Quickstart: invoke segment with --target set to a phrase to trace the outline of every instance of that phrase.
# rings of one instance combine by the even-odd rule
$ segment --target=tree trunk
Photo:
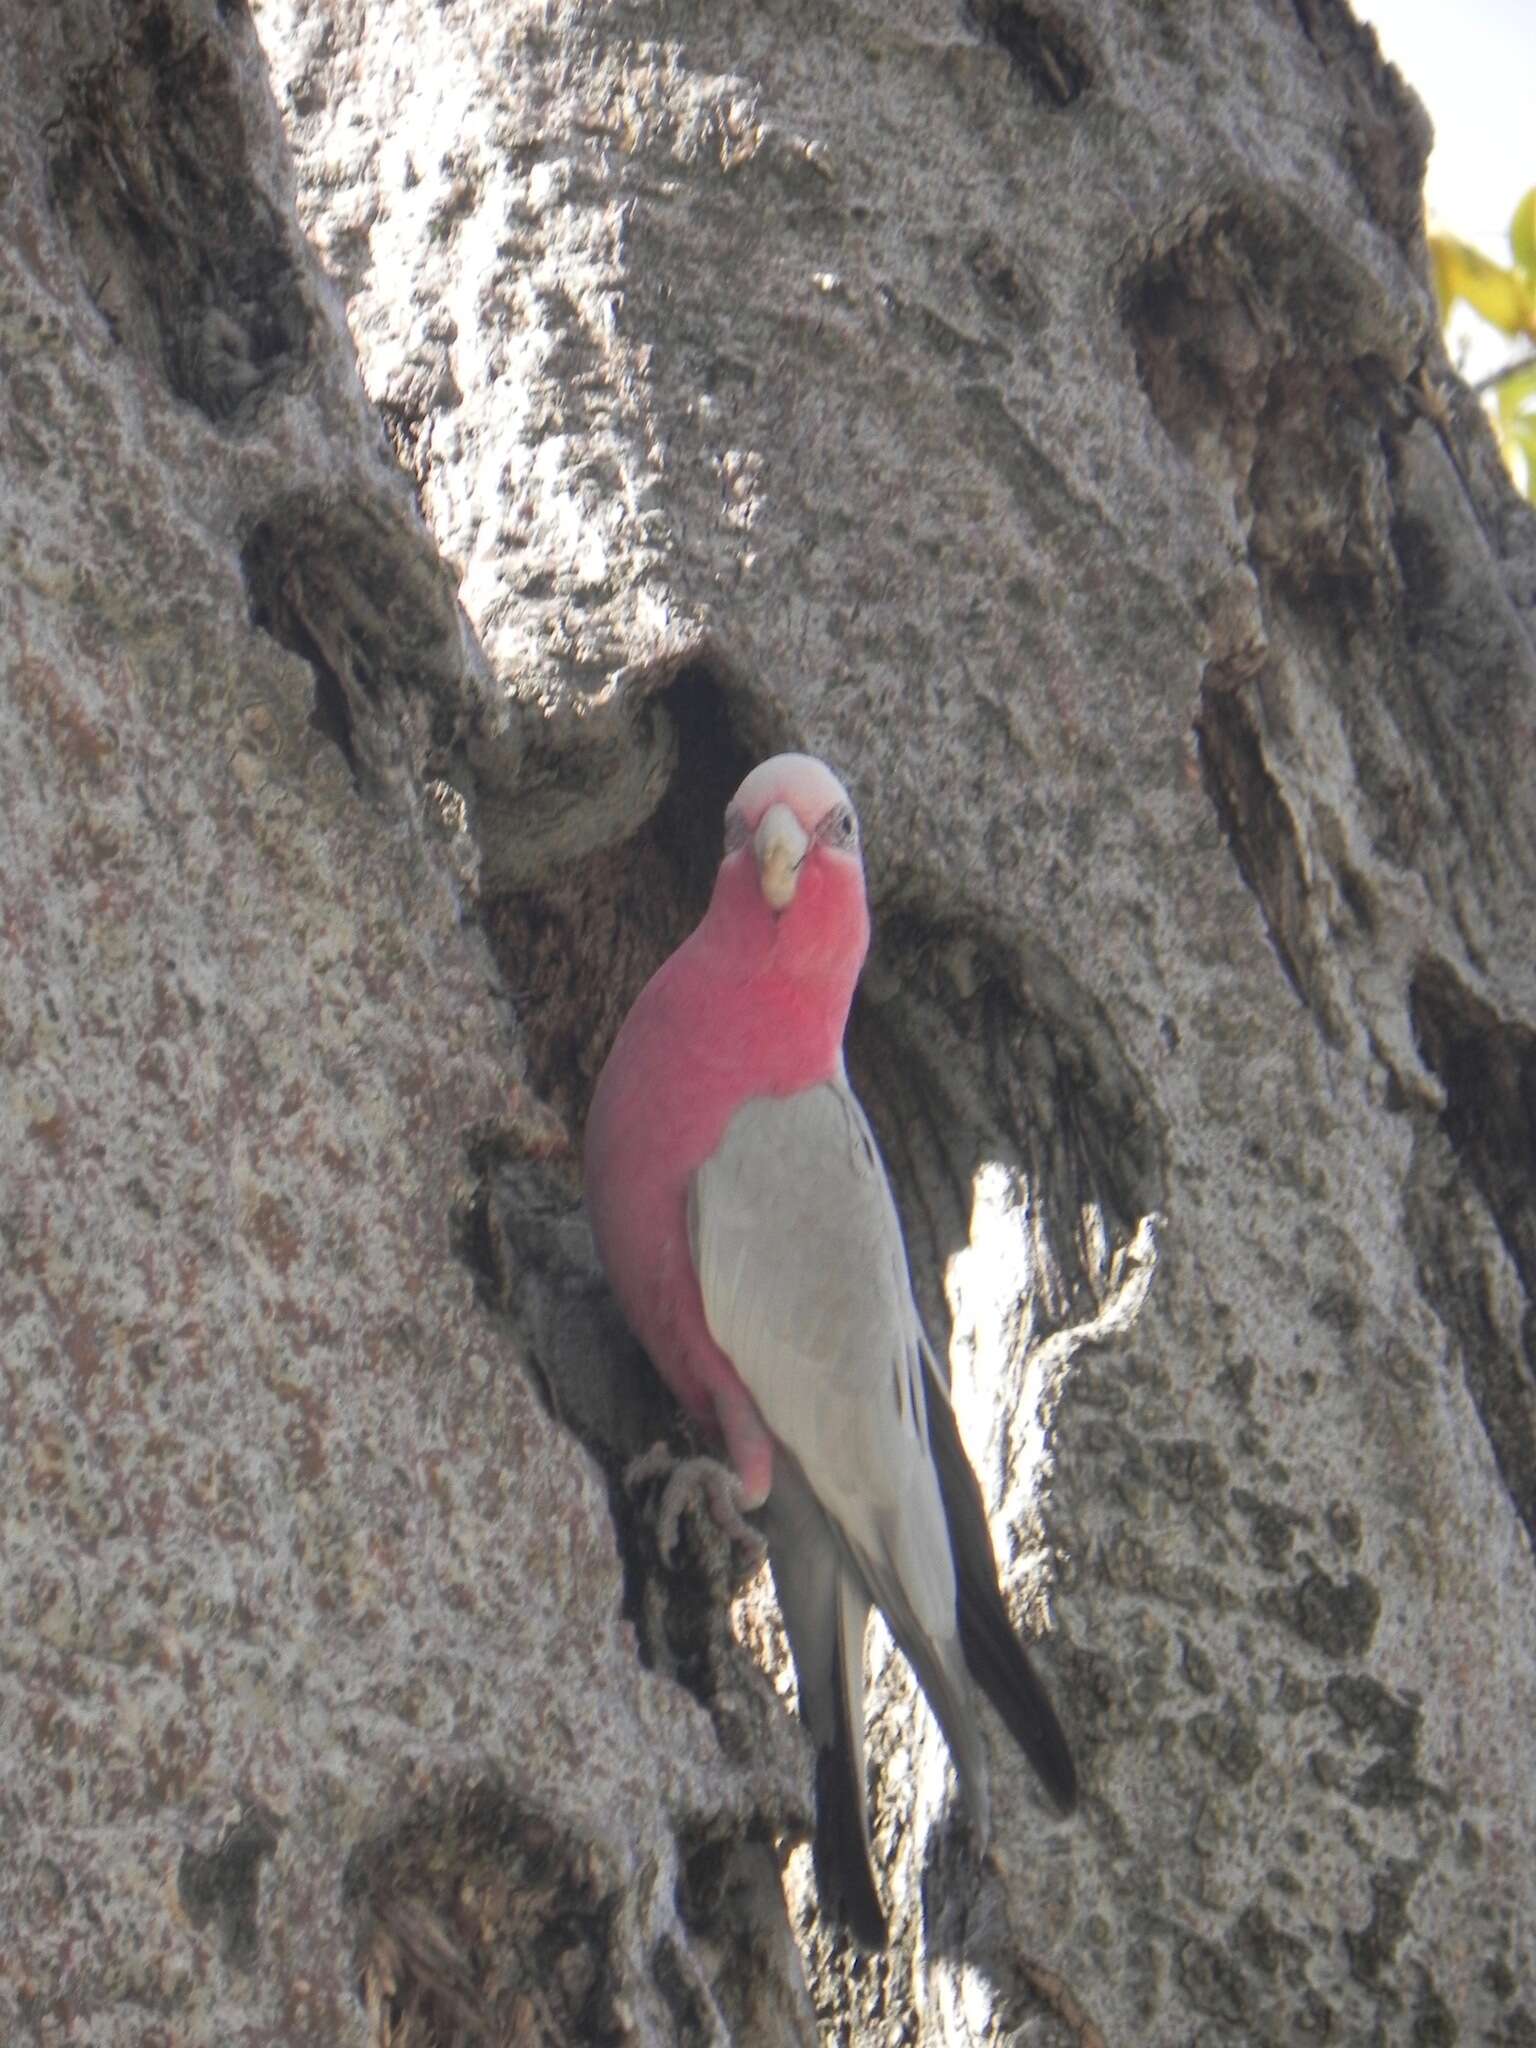
[[[0,700],[0,1299],[6,1416],[0,2014],[5,2038],[43,2043],[964,2042],[1155,2044],[1536,2042],[1536,1310],[1536,530],[1437,343],[1421,238],[1424,115],[1338,0],[1073,5],[543,0],[12,0],[0,73],[4,696]],[[891,1950],[860,1959],[820,1924],[804,1844],[810,1784],[766,1577],[740,1594],[704,1537],[668,1570],[626,1461],[677,1424],[601,1287],[574,1190],[584,1100],[624,1008],[706,899],[725,797],[755,758],[789,745],[825,754],[860,802],[877,929],[849,1059],[892,1164],[926,1315],[943,1336],[1009,1587],[1078,1752],[1083,1809],[1055,1824],[994,1719],[995,1853],[977,1863],[934,1729],[884,1640],[872,1646],[873,1796]]]

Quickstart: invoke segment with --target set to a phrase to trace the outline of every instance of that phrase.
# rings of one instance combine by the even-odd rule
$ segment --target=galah
[[[683,1407],[728,1452],[743,1509],[759,1510],[817,1757],[815,1863],[823,1903],[866,1947],[884,1946],[887,1927],[874,1880],[864,1780],[864,1632],[871,1604],[878,1606],[919,1680],[947,1740],[978,1837],[990,1826],[986,1758],[970,1680],[980,1683],[1064,1814],[1076,1803],[1075,1769],[1061,1727],[1007,1615],[979,1487],[962,1448],[946,1385],[918,1317],[898,1215],[877,1145],[844,1071],[843,1032],[870,936],[858,823],[846,789],[819,759],[785,753],[748,774],[726,810],[724,853],[705,918],[648,982],[623,1024],[597,1085],[585,1131],[585,1194],[601,1258],[627,1320]]]

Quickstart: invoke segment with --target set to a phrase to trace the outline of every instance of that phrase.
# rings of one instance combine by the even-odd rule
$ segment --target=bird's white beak
[[[809,849],[809,838],[792,810],[782,802],[769,806],[754,834],[753,847],[762,894],[773,911],[782,912],[793,899],[798,885],[800,868]]]

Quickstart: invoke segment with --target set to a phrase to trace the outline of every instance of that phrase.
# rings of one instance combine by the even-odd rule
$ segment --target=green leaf
[[[1499,266],[1473,246],[1445,233],[1430,236],[1437,296],[1444,312],[1457,297],[1464,298],[1483,319],[1507,335],[1536,335],[1536,284],[1512,267]]]
[[[1503,444],[1506,462],[1517,482],[1521,481],[1518,464],[1510,459],[1510,450],[1518,450],[1524,464],[1523,488],[1526,498],[1536,503],[1536,419],[1527,418],[1507,427],[1501,437]]]
[[[1521,198],[1512,218],[1509,231],[1510,246],[1516,266],[1529,279],[1536,279],[1536,185]]]
[[[1514,373],[1501,378],[1495,389],[1499,414],[1504,423],[1511,428],[1527,414],[1536,422],[1536,359]]]

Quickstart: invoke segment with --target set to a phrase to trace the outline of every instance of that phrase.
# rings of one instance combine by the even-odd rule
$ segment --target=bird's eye
[[[817,828],[817,836],[824,843],[837,848],[847,848],[855,843],[857,835],[857,825],[852,809],[846,805],[838,805],[826,814]]]
[[[724,820],[724,852],[727,856],[744,845],[748,837],[746,820],[733,804],[726,810]]]

